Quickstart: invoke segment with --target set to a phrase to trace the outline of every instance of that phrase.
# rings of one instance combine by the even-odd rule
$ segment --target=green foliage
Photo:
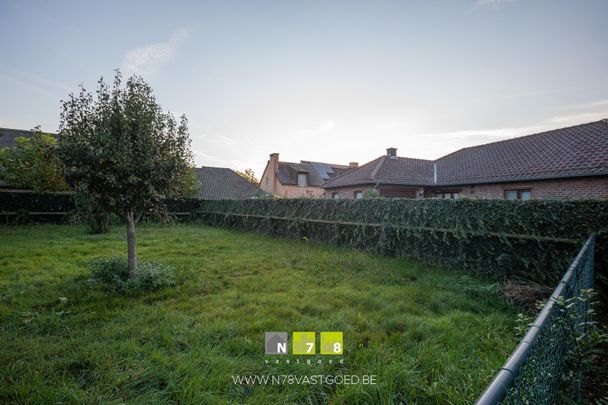
[[[268,200],[250,200],[201,201],[199,220],[210,225],[274,234],[293,238],[314,240],[341,246],[349,246],[369,250],[382,254],[418,257],[432,263],[439,262],[445,265],[463,267],[479,273],[488,273],[498,279],[527,280],[553,286],[561,277],[575,254],[590,233],[599,232],[598,251],[604,248],[601,241],[608,226],[608,201],[592,200],[583,201],[535,200],[525,202],[501,200],[408,200],[398,199],[326,200],[290,199]],[[606,262],[599,265],[602,273],[606,271]],[[603,260],[604,255],[598,254],[598,259]]]
[[[481,302],[462,291],[459,281],[465,271],[444,269],[401,258],[382,257],[353,250],[188,224],[138,227],[146,242],[139,245],[141,255],[179,269],[177,286],[131,296],[88,287],[89,263],[95,257],[109,257],[121,251],[125,231],[115,226],[105,235],[87,235],[80,227],[51,225],[14,227],[0,226],[0,343],[0,403],[26,403],[233,404],[329,403],[334,404],[472,404],[517,342],[512,331],[516,310],[498,296]],[[264,330],[344,331],[346,369],[325,364],[266,364],[263,349]],[[233,386],[230,375],[243,374],[376,374],[377,386],[348,385],[322,390],[309,386]],[[483,291],[492,282],[472,276],[466,284]],[[332,356],[311,356],[313,360]]]
[[[114,214],[105,210],[94,197],[84,192],[79,192],[74,195],[75,206],[77,211],[73,219],[75,222],[87,224],[91,233],[94,234],[100,234],[108,232],[111,225],[118,224],[120,219]]]
[[[254,172],[253,169],[249,168],[242,171],[236,170],[235,173],[240,176],[242,177],[251,183],[255,185],[259,185],[259,181]]]
[[[535,200],[524,202],[500,200],[413,200],[391,199],[338,200],[261,198],[248,200],[207,201],[187,198],[175,198],[166,200],[167,212],[192,212],[198,220],[212,225],[319,241],[336,245],[356,247],[384,254],[418,257],[428,262],[467,268],[472,271],[491,274],[493,278],[530,281],[553,287],[584,240],[593,232],[598,232],[596,259],[597,289],[605,303],[606,299],[605,285],[608,272],[608,251],[605,237],[608,226],[608,201],[596,200]],[[0,193],[0,211],[14,211],[21,208],[31,211],[69,211],[74,209],[72,197],[60,194]],[[513,238],[508,235],[528,235],[529,239]],[[574,241],[549,240],[541,238],[566,238]],[[221,214],[199,213],[195,211],[217,212]]]
[[[73,193],[44,193],[22,192],[0,192],[0,212],[13,212],[21,209],[30,212],[69,212],[75,209]]]
[[[201,185],[194,167],[191,167],[181,175],[178,179],[178,184],[177,191],[170,197],[177,198],[186,198],[197,197],[200,191]]]
[[[600,359],[608,355],[607,347],[608,343],[608,330],[606,326],[597,322],[597,314],[595,309],[598,305],[597,294],[591,289],[582,289],[580,295],[568,298],[560,297],[556,302],[561,315],[560,320],[568,331],[568,350],[566,354],[566,370],[562,378],[562,394],[564,402],[573,402],[577,400],[581,403],[589,403],[588,399],[582,402],[578,395],[580,387],[586,386],[583,392],[593,392],[595,387],[594,382],[601,381],[602,375],[605,380],[608,375],[605,365]]]
[[[55,137],[41,132],[37,127],[33,136],[29,138],[23,137],[17,137],[15,147],[0,149],[0,179],[15,187],[34,190],[38,192],[47,191],[63,191],[68,189],[64,177],[64,167],[57,154]]]
[[[63,102],[60,123],[59,155],[66,166],[66,177],[69,184],[79,192],[93,197],[102,210],[121,216],[127,222],[127,240],[130,273],[132,277],[137,266],[135,225],[146,211],[164,211],[166,197],[177,195],[183,190],[184,177],[191,168],[192,155],[186,117],[182,116],[178,124],[171,113],[164,113],[154,97],[151,87],[140,77],[134,76],[128,78],[123,89],[121,73],[117,70],[112,86],[105,83],[103,78],[98,81],[97,98],[83,88],[78,96],[70,95],[68,100]]]
[[[67,167],[66,174],[69,183],[97,199],[103,209],[121,216],[128,212],[138,213],[162,207],[166,197],[179,192],[182,184],[180,179],[191,167],[190,143],[186,118],[182,115],[179,125],[170,113],[163,113],[155,98],[149,85],[139,77],[133,76],[127,80],[123,89],[121,76],[118,70],[111,87],[100,78],[96,99],[83,88],[78,96],[71,94],[63,104],[60,122],[60,133],[59,150],[61,158]]]
[[[365,190],[362,195],[364,199],[368,199],[381,198],[380,193],[377,189],[367,189],[369,190]]]
[[[44,222],[65,223],[69,216],[70,224],[87,224],[93,229],[97,228],[96,221],[98,221],[103,230],[108,225],[119,223],[121,219],[113,214],[101,209],[97,201],[84,193],[45,193],[23,192],[0,192],[0,212],[20,212],[23,221],[18,223],[31,222]],[[200,199],[181,197],[175,197],[166,199],[166,210],[156,211],[147,211],[142,217],[150,222],[166,222],[167,213],[188,212],[199,210]],[[65,216],[40,214],[33,216],[30,212],[65,213]],[[91,232],[95,234],[104,232]]]
[[[127,260],[120,257],[111,257],[106,259],[104,258],[93,261],[91,267],[91,277],[90,282],[94,285],[102,285],[106,290],[127,294],[134,294],[153,291],[165,287],[174,286],[176,282],[175,270],[171,267],[157,262],[141,262],[138,266],[133,277],[129,277],[129,269]]]

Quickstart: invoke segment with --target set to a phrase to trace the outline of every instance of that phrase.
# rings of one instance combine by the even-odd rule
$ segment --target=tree
[[[259,181],[255,175],[254,171],[249,168],[242,172],[238,170],[235,171],[236,174],[242,177],[251,183],[257,185],[259,184]]]
[[[44,191],[63,191],[68,189],[64,177],[64,166],[56,153],[57,142],[54,136],[40,132],[40,127],[35,127],[33,137],[16,137],[16,145],[13,147],[0,149],[0,178],[12,186],[29,189],[39,192]]]
[[[127,226],[127,234],[129,277],[133,277],[137,268],[135,226],[144,212],[165,210],[164,201],[166,197],[177,193],[181,184],[180,180],[191,167],[192,157],[186,117],[182,115],[178,124],[172,114],[164,113],[154,97],[151,87],[139,76],[131,76],[122,88],[122,74],[117,70],[111,87],[100,78],[95,98],[82,87],[79,95],[70,94],[67,101],[63,101],[60,122],[59,150],[61,159],[65,163],[67,181],[78,191],[94,197],[97,203],[107,211],[115,213],[125,219]]]
[[[178,180],[179,185],[176,193],[171,197],[195,197],[199,194],[201,186],[199,179],[194,167],[190,167]]]

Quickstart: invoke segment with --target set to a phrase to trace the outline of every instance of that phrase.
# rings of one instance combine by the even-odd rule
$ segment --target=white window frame
[[[299,187],[307,187],[308,185],[308,174],[306,173],[298,173],[297,176],[297,182]],[[303,182],[302,180],[303,178]]]
[[[532,197],[532,190],[528,188],[524,189],[505,189],[503,192],[503,197],[504,199],[513,200],[517,200],[526,201],[531,199]],[[515,197],[513,198],[509,198],[507,197],[507,193],[515,193]],[[523,198],[522,196],[524,193],[528,194],[528,198]]]

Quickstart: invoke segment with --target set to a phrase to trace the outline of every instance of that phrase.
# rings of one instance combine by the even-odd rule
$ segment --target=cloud
[[[230,137],[217,133],[213,133],[215,134],[208,134],[204,136],[204,140],[209,143],[216,144],[229,145],[233,145],[238,143],[236,140]]]
[[[603,107],[608,107],[608,99],[603,99],[605,100],[599,100],[588,102],[576,104],[570,104],[559,107],[557,108],[563,110],[584,109],[593,109]]]
[[[134,74],[145,76],[152,75],[160,65],[169,61],[174,55],[176,50],[182,41],[188,38],[189,34],[188,29],[182,28],[173,33],[171,37],[165,41],[134,49],[128,52],[125,56],[122,65],[122,69],[126,76]]]
[[[29,89],[31,91],[56,99],[60,99],[62,94],[67,94],[71,89],[67,86],[63,84],[29,72],[10,67],[0,67],[0,78],[4,78],[17,84],[23,88]]]
[[[323,135],[328,133],[334,129],[336,125],[335,121],[331,120],[328,120],[317,127],[312,129],[310,128],[304,129],[299,131],[299,135],[303,136],[306,135]]]

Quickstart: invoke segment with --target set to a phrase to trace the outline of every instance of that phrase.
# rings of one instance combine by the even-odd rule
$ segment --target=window
[[[449,199],[459,199],[460,195],[459,191],[455,191],[451,192],[436,192],[435,195],[436,198]]]
[[[333,192],[332,195],[332,199],[338,199],[339,197],[339,196],[337,192]]]
[[[298,186],[304,187],[307,186],[307,173],[298,173]]]
[[[269,185],[269,177],[265,177],[265,185]]]
[[[363,198],[363,194],[362,191],[358,190],[360,191],[355,191],[354,194],[354,198],[357,199],[361,199]]]
[[[514,189],[512,190],[505,190],[504,193],[504,198],[510,200],[520,200],[524,201],[532,199],[531,198],[531,190],[529,189]]]

